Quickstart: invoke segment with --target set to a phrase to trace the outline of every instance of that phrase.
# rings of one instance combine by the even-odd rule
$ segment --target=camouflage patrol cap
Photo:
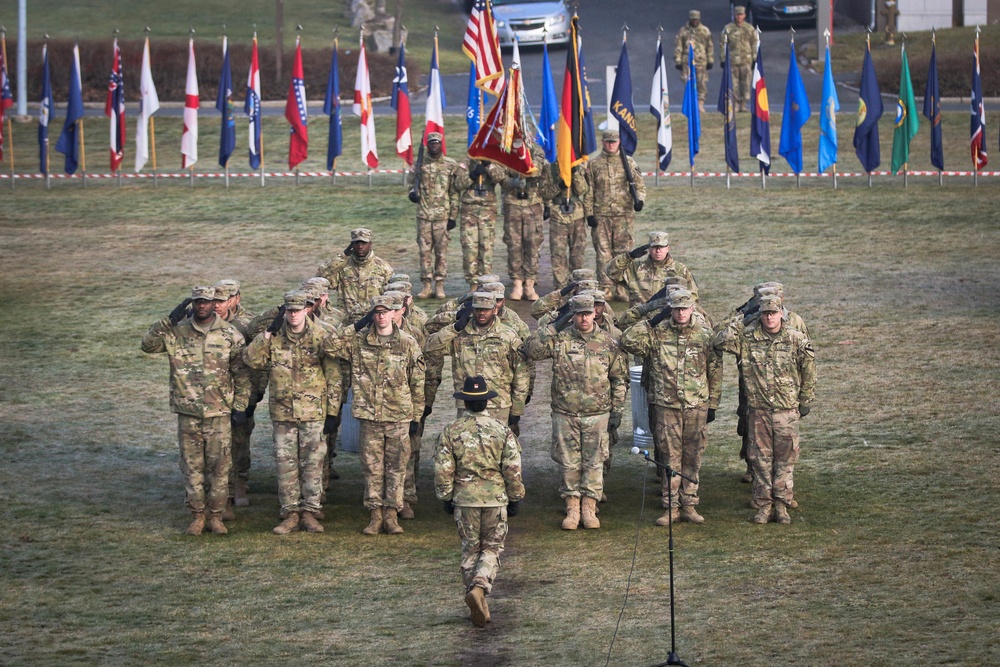
[[[372,242],[372,231],[366,228],[359,228],[351,230],[351,239],[352,243],[356,241],[367,242]]]
[[[756,294],[760,295],[762,289],[770,288],[775,290],[779,295],[783,296],[783,286],[780,282],[772,281],[769,281],[760,283],[753,288]]]
[[[689,20],[693,20],[696,19],[700,20],[701,18],[701,14],[699,10],[690,10],[689,13]]]
[[[744,15],[746,14],[746,10],[744,6],[742,6],[738,5],[734,7],[734,16],[737,15]]]
[[[651,247],[665,247],[669,246],[669,236],[667,232],[659,231],[654,231],[649,233],[648,238],[648,242]]]
[[[474,309],[492,309],[496,307],[496,297],[494,293],[482,291],[473,292],[472,303]]]
[[[212,301],[216,300],[215,294],[216,292],[214,287],[208,286],[196,286],[192,288],[191,299],[195,301],[201,300]]]
[[[664,285],[668,288],[673,285],[687,288],[687,280],[681,276],[675,276],[669,276],[664,279]]]
[[[480,291],[489,292],[493,293],[498,301],[505,298],[505,286],[500,282],[492,282],[481,285]]]
[[[309,293],[304,290],[294,290],[284,294],[284,305],[286,311],[296,311],[305,309],[308,305],[310,297]]]
[[[693,295],[689,290],[683,289],[676,289],[669,294],[669,304],[671,308],[693,308],[695,305],[695,301]]]
[[[574,293],[579,294],[588,291],[598,290],[600,287],[598,280],[581,280],[577,282]]]
[[[431,132],[427,134],[427,143],[434,141],[441,142],[443,139],[443,135],[438,132]]]
[[[487,284],[501,281],[500,275],[495,274],[487,274],[479,276],[476,280],[478,286],[481,287]]]
[[[386,293],[390,291],[396,291],[404,293],[406,295],[412,295],[412,284],[407,281],[393,281],[388,284],[382,293]]]
[[[404,292],[395,290],[388,290],[383,292],[382,296],[386,296],[391,298],[397,307],[393,310],[401,310],[404,306],[406,295]]]
[[[573,296],[570,300],[570,306],[573,313],[586,312],[593,312],[595,300],[591,294],[579,294]]]
[[[589,290],[583,293],[592,296],[596,305],[597,303],[606,304],[606,295],[604,291],[597,289],[599,290]]]
[[[400,310],[402,307],[402,302],[397,303],[394,297],[386,294],[381,294],[371,298],[370,303],[373,311],[379,308],[384,308],[387,310]]]
[[[665,285],[665,287],[668,297],[675,292],[681,290],[687,291],[687,288],[685,284],[672,283]]]
[[[615,141],[620,141],[620,136],[618,130],[605,130],[602,135],[602,142]]]
[[[782,295],[778,289],[774,287],[762,287],[757,292],[757,297],[772,296],[776,296],[779,298],[783,298]]]
[[[399,273],[395,273],[390,277],[389,281],[390,283],[401,282],[411,282],[409,274]]]
[[[591,269],[577,269],[572,271],[572,280],[575,282],[586,280],[596,280],[596,272]]]
[[[319,276],[309,278],[303,281],[301,287],[303,289],[313,289],[321,295],[329,292],[330,286],[330,280]]]
[[[760,301],[760,313],[771,312],[782,312],[782,300],[776,295],[768,295],[762,297]]]
[[[217,300],[225,300],[239,294],[240,292],[240,282],[232,279],[225,279],[217,282],[214,286]]]

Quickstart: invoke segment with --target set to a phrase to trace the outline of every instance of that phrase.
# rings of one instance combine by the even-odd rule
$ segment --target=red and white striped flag
[[[424,136],[424,141],[426,145],[426,138],[432,131],[442,134],[442,151],[446,153],[443,112],[445,105],[445,100],[438,62],[438,41],[435,35],[427,93],[425,112],[426,122]]]
[[[110,157],[110,168],[112,172],[118,171],[124,156],[124,147],[126,139],[126,124],[123,73],[121,52],[115,37],[113,47],[114,61],[110,76],[109,85],[106,100],[105,114],[110,118],[110,137],[109,141]]]
[[[362,159],[371,170],[377,167],[379,163],[377,152],[374,118],[372,106],[370,76],[367,61],[364,41],[362,36],[360,47],[352,110],[361,120],[361,145]]]
[[[188,169],[198,161],[198,119],[199,95],[195,61],[193,37],[189,41],[189,59],[187,73],[185,104],[183,115],[183,131],[181,141],[182,169]]]
[[[476,0],[469,17],[463,43],[463,50],[475,65],[476,87],[498,96],[504,85],[505,75],[499,45],[496,26],[493,18],[490,0]]]

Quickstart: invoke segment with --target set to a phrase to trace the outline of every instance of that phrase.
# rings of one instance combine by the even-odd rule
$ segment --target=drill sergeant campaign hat
[[[362,242],[372,242],[372,231],[366,228],[359,228],[351,230],[351,242],[361,241]]]
[[[667,232],[659,231],[654,231],[649,233],[648,240],[650,247],[665,247],[669,246],[669,236]]]
[[[492,309],[496,307],[496,298],[493,292],[484,292],[481,291],[473,293],[472,303],[473,309]]]
[[[594,312],[594,297],[590,294],[579,294],[573,296],[570,300],[570,306],[573,313],[588,312]]]
[[[768,295],[762,297],[760,300],[760,313],[771,312],[782,312],[782,299],[776,295]]]
[[[466,401],[486,401],[499,396],[495,391],[489,390],[485,378],[481,376],[466,377],[464,381],[462,390],[453,394],[454,398]]]
[[[310,297],[309,293],[303,290],[294,290],[284,294],[284,305],[286,311],[296,311],[305,309],[308,305]]]
[[[224,300],[236,296],[240,293],[240,282],[232,279],[224,279],[217,282],[214,286],[217,300]]]
[[[402,307],[402,301],[397,302],[394,297],[386,294],[381,294],[371,298],[370,302],[373,311],[379,308],[384,308],[387,310],[400,310]]]
[[[214,287],[208,286],[196,286],[192,288],[191,297],[192,301],[204,300],[208,301],[212,301],[216,300],[216,291]]]

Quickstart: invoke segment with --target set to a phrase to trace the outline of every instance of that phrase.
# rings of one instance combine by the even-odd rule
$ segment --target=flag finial
[[[147,37],[151,31],[150,27],[147,25],[146,27],[145,25],[144,31]],[[46,37],[47,39],[47,34]]]
[[[790,26],[789,28],[790,40],[794,45],[795,35],[795,31],[794,27]]]
[[[622,27],[623,35],[623,43],[627,41],[627,34],[630,29],[629,28],[627,24],[628,23],[624,23]]]
[[[190,27],[189,32],[190,39],[193,39],[193,35],[194,35],[196,31],[195,30],[192,25],[192,27]]]
[[[227,26],[225,23],[222,25],[223,29],[223,35],[224,37],[227,36]]]
[[[120,32],[119,28],[117,27],[116,26],[113,30],[113,36],[117,36]]]

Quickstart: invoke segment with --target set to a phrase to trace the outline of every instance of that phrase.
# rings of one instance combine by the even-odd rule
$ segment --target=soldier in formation
[[[712,69],[714,64],[714,46],[711,31],[701,23],[701,14],[699,10],[689,10],[689,22],[682,27],[676,37],[674,58],[676,68],[682,72],[683,81],[687,81],[689,74],[689,45],[693,46],[699,106],[700,113],[705,113],[704,103],[707,89],[707,71]]]
[[[607,275],[617,286],[626,290],[630,307],[648,302],[663,285],[666,278],[678,275],[684,279],[686,288],[698,299],[698,287],[692,274],[685,265],[674,260],[670,253],[669,237],[667,232],[655,231],[648,234],[648,243],[618,255],[608,263],[605,269]]]
[[[320,264],[316,275],[328,279],[331,295],[336,295],[336,305],[344,313],[350,322],[354,323],[353,314],[363,309],[372,297],[380,294],[393,272],[392,267],[384,260],[376,256],[373,250],[373,235],[370,229],[364,228],[351,229],[351,242],[340,256]]]
[[[423,290],[416,297],[424,300],[432,296],[438,299],[446,298],[444,284],[447,274],[447,253],[451,231],[456,225],[459,209],[459,196],[453,184],[459,172],[458,162],[443,153],[441,133],[432,132],[427,135],[426,149],[427,155],[418,169],[410,173],[410,200],[418,205],[417,218],[417,241]],[[434,284],[432,293],[432,279]]]
[[[732,83],[732,89],[738,105],[738,111],[743,112],[747,111],[751,93],[753,65],[757,48],[757,39],[755,27],[746,22],[746,11],[744,6],[736,5],[734,9],[734,21],[725,26],[722,36],[723,42],[728,45],[730,60]]]
[[[586,230],[584,210],[584,200],[589,192],[590,186],[587,180],[587,169],[583,164],[572,168],[571,184],[564,184],[558,172],[558,164],[552,163],[551,173],[541,191],[550,211],[549,226],[549,247],[554,284],[557,291],[570,283],[572,271],[583,268],[586,243]]]
[[[523,298],[533,301],[539,297],[534,288],[538,278],[539,254],[544,235],[543,226],[545,207],[542,191],[548,170],[544,155],[539,147],[534,145],[531,155],[535,168],[531,175],[525,176],[510,170],[502,188],[504,227],[504,242],[507,248],[508,272],[513,285],[509,296],[511,300],[517,301]]]
[[[493,253],[497,216],[497,202],[496,187],[504,182],[507,177],[506,170],[498,164],[469,159],[459,164],[454,176],[452,187],[458,194],[461,208],[459,228],[462,251],[464,277],[471,291],[475,291],[477,277],[486,274],[492,274]]]

